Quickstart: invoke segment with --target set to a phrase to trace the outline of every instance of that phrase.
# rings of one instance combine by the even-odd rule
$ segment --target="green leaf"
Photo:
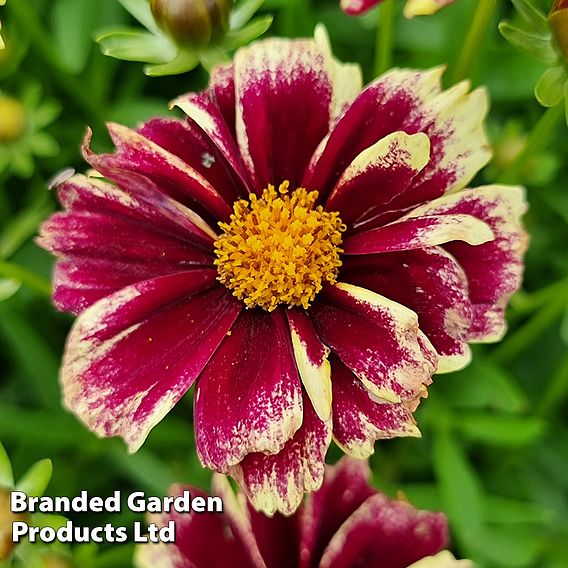
[[[107,30],[97,35],[95,39],[100,45],[103,54],[118,59],[129,61],[136,61],[149,63],[162,64],[168,62],[176,56],[177,49],[167,38],[143,31],[123,28],[119,30]]]
[[[119,0],[120,4],[136,19],[150,31],[157,35],[163,35],[156,23],[152,14],[148,0]]]
[[[223,47],[229,50],[233,50],[254,40],[264,34],[271,26],[273,18],[270,14],[256,19],[248,25],[238,30],[232,31],[227,34],[223,41]]]
[[[511,0],[520,15],[538,34],[546,35],[550,35],[550,30],[545,17],[529,0]]]
[[[29,496],[42,496],[46,489],[51,479],[53,471],[52,463],[50,459],[44,459],[33,465],[23,476],[16,485],[16,489],[24,492]]]
[[[0,441],[0,487],[5,487],[9,488],[13,487],[14,483],[13,473],[12,469],[11,462],[4,447]]]
[[[435,434],[433,446],[433,464],[444,505],[444,510],[447,514],[458,538],[469,550],[474,549],[478,543],[482,542],[481,535],[483,530],[484,512],[483,507],[484,501],[482,487],[477,474],[469,462],[462,447],[458,444],[449,431],[441,430]]]
[[[57,141],[49,134],[45,132],[37,132],[28,139],[29,146],[35,155],[42,158],[48,158],[57,155],[60,151],[60,147]]]
[[[552,45],[550,37],[539,35],[534,35],[511,25],[506,22],[499,23],[499,30],[505,39],[515,47],[521,51],[536,58],[549,65],[554,64],[558,62],[558,57]]]
[[[187,72],[195,68],[199,63],[199,58],[195,52],[188,50],[181,50],[174,59],[164,64],[150,65],[145,66],[144,73],[149,76],[158,76],[175,75]]]
[[[554,520],[554,512],[539,504],[525,501],[521,501],[499,496],[486,496],[485,505],[485,510],[487,513],[487,522],[501,525],[504,524],[525,524],[529,523],[540,524],[547,524]]]
[[[68,519],[63,516],[59,515],[51,514],[39,513],[32,516],[32,525],[38,527],[44,528],[45,527],[50,527],[56,530],[62,527],[66,526]]]
[[[564,86],[564,95],[565,115],[565,119],[568,126],[568,81],[567,81]]]
[[[0,278],[0,302],[4,301],[10,298],[15,294],[16,294],[21,287],[21,283],[17,281],[12,279]]]
[[[260,8],[265,1],[266,0],[244,0],[237,5],[232,11],[230,15],[230,30],[238,30],[248,23],[254,15]]]
[[[456,423],[464,435],[470,440],[490,445],[500,446],[517,447],[525,446],[533,443],[543,436],[546,425],[544,421],[533,417],[526,417],[495,415],[483,413],[458,416]]]
[[[538,82],[535,88],[535,95],[538,101],[542,106],[549,107],[554,107],[560,103],[564,95],[564,86],[568,78],[565,67],[561,65],[559,66],[551,67],[547,69]]]
[[[502,568],[521,568],[535,566],[537,558],[542,549],[541,537],[533,527],[516,526],[512,527],[504,526],[492,526],[485,530],[478,544],[478,554],[492,565]]]

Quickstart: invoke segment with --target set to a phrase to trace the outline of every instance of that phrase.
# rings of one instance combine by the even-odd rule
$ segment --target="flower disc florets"
[[[219,223],[224,234],[215,242],[216,264],[219,274],[219,280],[249,307],[260,307],[272,312],[279,304],[308,307],[325,282],[334,284],[341,264],[340,255],[343,251],[340,247],[342,241],[341,234],[346,228],[336,212],[324,212],[322,205],[314,207],[319,192],[299,188],[289,194],[289,182],[283,182],[277,191],[271,184],[259,198],[254,194],[250,196],[250,201],[240,200],[236,203],[229,223]]]

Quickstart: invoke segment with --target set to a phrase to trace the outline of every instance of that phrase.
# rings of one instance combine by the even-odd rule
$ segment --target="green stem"
[[[12,16],[20,29],[25,30],[36,52],[53,71],[52,76],[62,90],[73,100],[75,104],[83,110],[92,124],[98,128],[104,124],[104,119],[88,90],[79,79],[69,73],[62,63],[49,35],[45,30],[34,8],[30,6],[29,0],[19,0],[7,4]]]
[[[547,385],[547,387],[536,409],[537,415],[544,417],[550,416],[552,414],[562,406],[568,394],[568,356],[565,356],[559,368]]]
[[[6,261],[0,259],[0,277],[11,279],[16,281],[36,291],[45,296],[51,296],[51,286],[49,281],[19,265]]]
[[[501,364],[512,360],[542,334],[563,312],[566,308],[567,302],[565,295],[560,296],[537,312],[522,326],[513,333],[509,335],[505,341],[492,353],[492,358],[497,362]]]
[[[497,0],[479,0],[474,14],[472,23],[469,29],[465,40],[456,62],[451,78],[453,83],[460,81],[470,76],[473,64],[486,34]]]
[[[560,104],[556,106],[549,108],[544,112],[536,125],[530,134],[523,148],[508,168],[502,172],[497,181],[500,183],[516,183],[520,181],[521,173],[527,162],[533,155],[542,149],[548,144],[560,121],[564,116],[564,105]]]
[[[379,6],[379,19],[377,27],[375,58],[375,64],[374,68],[375,76],[382,74],[390,68],[392,64],[392,55],[394,44],[394,28],[396,12],[396,7],[395,0],[386,0]]]

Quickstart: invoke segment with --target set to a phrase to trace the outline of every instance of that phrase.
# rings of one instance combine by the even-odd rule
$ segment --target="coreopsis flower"
[[[566,120],[568,124],[568,0],[555,0],[547,18],[530,0],[512,0],[523,23],[523,27],[519,27],[508,22],[501,22],[498,29],[509,42],[520,50],[534,57],[548,66],[535,87],[535,97],[542,106],[553,107],[563,103],[566,110]]]
[[[272,24],[272,16],[266,15],[251,19],[265,0],[242,0],[236,7],[234,0],[119,0],[126,10],[144,26],[146,30],[124,28],[105,30],[96,37],[103,54],[122,60],[145,62],[144,72],[151,76],[175,75],[189,71],[201,64],[208,69],[215,64],[228,59],[228,53],[264,34]]]
[[[470,359],[469,342],[497,341],[503,334],[505,305],[520,283],[525,237],[518,220],[525,208],[521,188],[500,186],[464,188],[491,155],[482,126],[487,107],[485,90],[469,91],[465,82],[443,92],[440,67],[429,71],[392,70],[361,91],[360,69],[333,60],[325,32],[318,28],[315,40],[272,39],[238,50],[233,64],[215,69],[208,90],[183,96],[174,101],[187,115],[186,120],[156,118],[133,130],[113,123],[108,127],[117,149],[113,154],[96,155],[84,142],[84,157],[102,178],[76,175],[58,185],[58,196],[66,211],[56,214],[42,226],[40,244],[58,256],[54,277],[55,306],[79,315],[68,339],[60,377],[65,403],[92,430],[100,436],[122,436],[132,452],[140,448],[150,431],[195,383],[194,418],[198,454],[203,465],[236,478],[257,509],[290,513],[298,507],[305,491],[317,490],[323,480],[324,458],[332,437],[347,454],[367,459],[377,439],[420,435],[412,416],[434,373],[462,368]]]
[[[215,475],[213,481],[214,494],[223,497],[224,513],[192,514],[175,512],[151,515],[149,521],[163,527],[173,519],[176,527],[176,544],[139,545],[134,559],[137,568],[167,567],[172,568],[203,568],[231,566],[246,568],[276,568],[284,566],[291,568],[334,568],[359,566],[389,568],[464,568],[473,566],[469,560],[457,561],[447,549],[449,543],[447,522],[445,514],[418,510],[404,500],[392,500],[369,485],[370,471],[366,461],[344,458],[336,465],[327,467],[326,477],[320,490],[310,495],[295,515],[287,518],[279,515],[269,518],[255,511],[241,494],[234,494],[225,476]],[[206,493],[190,486],[175,485],[169,490],[174,497],[189,489],[192,496],[208,497]]]
[[[408,18],[425,15],[432,15],[442,8],[452,3],[455,0],[406,0],[404,8],[404,16]],[[382,2],[384,0],[341,0],[341,7],[348,15],[361,15]]]

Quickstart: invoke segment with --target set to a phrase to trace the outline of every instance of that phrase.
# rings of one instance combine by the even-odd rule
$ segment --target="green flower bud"
[[[568,65],[568,0],[556,0],[553,6],[550,14],[548,18],[548,22],[552,30],[558,47],[563,56],[564,62]]]
[[[28,518],[27,514],[17,513],[12,513],[10,509],[10,490],[6,488],[0,488],[0,561],[6,560],[11,554],[16,545],[12,540],[12,523],[18,521],[26,522]]]
[[[220,39],[229,29],[229,15],[235,0],[149,0],[153,16],[159,27],[179,45],[185,47],[203,47]]]
[[[25,129],[26,117],[24,109],[21,103],[14,98],[0,95],[0,143],[5,143],[12,142],[20,138]]]

